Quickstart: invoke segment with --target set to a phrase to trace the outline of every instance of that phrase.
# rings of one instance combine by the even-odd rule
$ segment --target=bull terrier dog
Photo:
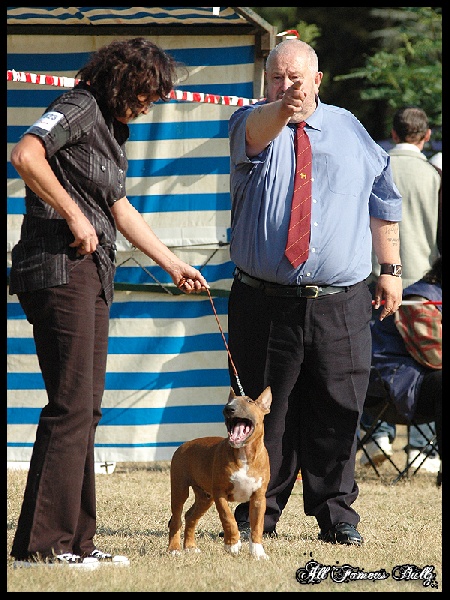
[[[191,487],[195,495],[194,504],[186,511],[183,549],[199,552],[195,540],[195,531],[199,520],[215,502],[223,528],[225,550],[236,556],[241,548],[240,532],[228,502],[249,502],[249,517],[251,533],[249,540],[250,554],[257,559],[267,559],[262,543],[266,502],[265,495],[270,475],[269,457],[264,442],[264,416],[269,413],[272,400],[271,388],[267,387],[257,399],[253,400],[247,396],[237,396],[232,389],[223,411],[228,437],[204,437],[185,442],[174,452],[171,463],[171,518],[169,522],[169,536],[168,553],[181,554],[182,511]]]

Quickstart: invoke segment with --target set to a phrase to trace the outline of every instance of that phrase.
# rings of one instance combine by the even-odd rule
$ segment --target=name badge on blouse
[[[48,132],[52,130],[64,116],[63,114],[58,112],[53,111],[43,114],[25,133],[29,132],[32,128],[37,127],[43,130]]]

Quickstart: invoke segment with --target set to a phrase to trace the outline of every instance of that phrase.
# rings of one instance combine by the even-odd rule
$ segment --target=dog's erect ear
[[[228,402],[229,402],[233,399],[237,397],[232,387],[230,389],[230,393],[228,398]]]
[[[257,399],[256,402],[262,411],[266,414],[270,412],[270,408],[272,401],[272,395],[270,386],[268,386]]]

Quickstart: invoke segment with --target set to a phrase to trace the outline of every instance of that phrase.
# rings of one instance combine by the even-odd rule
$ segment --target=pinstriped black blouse
[[[41,118],[32,125],[26,132],[37,136],[43,141],[50,166],[65,189],[76,202],[95,228],[99,241],[99,245],[93,255],[108,305],[112,303],[115,268],[115,244],[117,231],[111,209],[113,203],[126,195],[125,182],[128,163],[125,151],[125,143],[129,135],[129,128],[115,119],[103,114],[88,86],[80,83],[73,89],[59,96],[47,109]],[[76,249],[68,247],[74,238],[65,220],[60,217],[56,211],[25,186],[26,213],[22,223],[20,240],[12,250],[12,265],[10,275],[10,294],[67,284],[69,275],[68,262],[76,257]]]

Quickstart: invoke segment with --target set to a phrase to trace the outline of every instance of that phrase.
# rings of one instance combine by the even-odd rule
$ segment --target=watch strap
[[[400,264],[394,264],[384,263],[380,265],[380,274],[388,274],[393,276],[400,277],[402,276],[402,265]]]

